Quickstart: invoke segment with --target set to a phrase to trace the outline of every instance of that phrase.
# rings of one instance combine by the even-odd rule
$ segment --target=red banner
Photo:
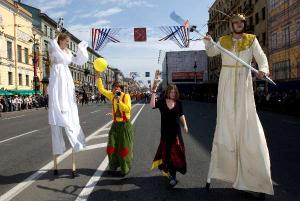
[[[134,28],[134,41],[139,41],[137,42],[146,41],[147,39],[146,28]]]
[[[204,72],[173,72],[172,75],[172,81],[179,81],[183,82],[187,81],[186,82],[195,80],[195,76],[197,80],[203,80],[203,76]]]

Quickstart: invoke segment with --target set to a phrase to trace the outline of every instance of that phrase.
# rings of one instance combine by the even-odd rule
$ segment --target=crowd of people
[[[0,96],[0,112],[10,112],[24,110],[35,108],[45,107],[47,110],[48,104],[48,97],[46,94],[45,96],[39,95],[31,95],[23,96],[19,95],[16,95],[12,96]]]

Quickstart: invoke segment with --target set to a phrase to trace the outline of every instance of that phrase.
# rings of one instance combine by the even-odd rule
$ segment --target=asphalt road
[[[186,151],[188,171],[185,175],[178,174],[179,183],[173,190],[168,187],[167,179],[157,170],[151,171],[151,164],[159,142],[160,134],[160,116],[158,110],[152,110],[149,105],[137,104],[133,107],[132,118],[135,133],[134,142],[134,158],[130,174],[123,178],[109,176],[105,171],[107,160],[105,153],[105,148],[107,140],[107,135],[112,117],[108,114],[111,110],[110,104],[97,106],[98,105],[79,106],[80,120],[88,141],[86,150],[76,154],[77,166],[80,177],[71,178],[71,158],[70,151],[62,155],[59,165],[59,176],[54,176],[51,170],[52,166],[52,158],[50,130],[47,121],[47,112],[43,109],[5,114],[0,120],[0,199],[25,200],[186,200],[247,201],[258,200],[257,194],[232,189],[230,184],[213,180],[211,185],[212,189],[208,194],[204,188],[207,175],[216,116],[216,104],[194,102],[184,102],[184,108],[190,131],[190,135],[183,135]],[[300,152],[300,118],[268,112],[258,112],[265,131],[270,153],[272,169],[272,177],[274,182],[275,196],[267,196],[265,200],[295,201],[300,200],[300,168],[299,164]]]

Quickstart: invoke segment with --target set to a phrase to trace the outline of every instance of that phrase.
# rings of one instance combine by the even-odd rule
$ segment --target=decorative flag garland
[[[91,38],[92,48],[97,51],[104,48],[109,42],[118,43],[120,43],[120,41],[114,37],[120,32],[121,28],[92,28],[91,33]],[[190,33],[189,29],[185,26],[163,26],[158,28],[160,28],[160,30],[167,35],[159,40],[159,41],[163,41],[170,40],[174,41],[180,48],[188,48],[190,43]],[[134,41],[137,42],[142,42],[147,41],[147,33],[146,28],[134,28]]]
[[[122,30],[118,28],[103,28],[95,29],[97,28],[92,28],[91,34],[92,40],[92,48],[97,51],[98,51],[104,47],[108,42],[119,43],[120,43],[120,41],[114,37],[120,32],[118,31]]]

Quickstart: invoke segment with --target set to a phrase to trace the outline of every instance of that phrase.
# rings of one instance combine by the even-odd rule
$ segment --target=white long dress
[[[75,89],[74,83],[68,66],[71,62],[79,65],[83,65],[88,59],[87,47],[87,43],[83,41],[78,45],[78,50],[75,58],[70,51],[67,52],[62,50],[59,46],[56,40],[51,40],[49,48],[49,52],[52,65],[51,68],[50,73],[48,90],[49,104],[49,111],[48,113],[49,123],[51,127],[52,138],[53,154],[62,154],[65,150],[65,144],[62,135],[62,129],[64,128],[69,140],[71,145],[75,151],[79,151],[85,147],[85,137],[80,125],[77,106],[76,102]]]
[[[271,177],[269,153],[263,129],[261,123],[257,114],[253,92],[252,79],[250,70],[240,64],[207,41],[205,41],[206,50],[209,57],[215,56],[221,53],[222,61],[222,67],[219,79],[217,105],[217,117],[216,126],[211,154],[211,158],[208,176],[208,181],[212,178],[221,180],[233,183],[233,187],[240,190],[245,190],[264,193],[274,195]],[[239,42],[231,38],[233,46],[231,51],[245,61],[250,64],[254,57],[261,71],[268,73],[269,71],[267,59],[256,38],[254,38],[249,47],[237,52],[237,43]]]

